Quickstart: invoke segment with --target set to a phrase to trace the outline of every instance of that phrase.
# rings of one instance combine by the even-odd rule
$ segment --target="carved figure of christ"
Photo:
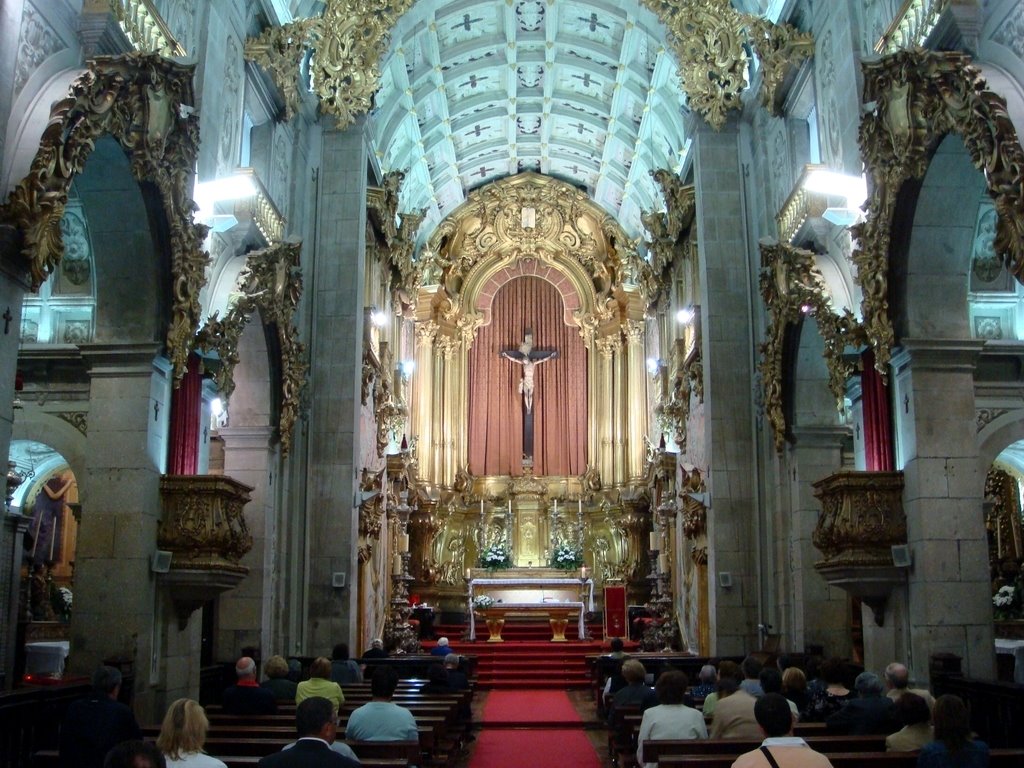
[[[499,355],[523,367],[523,374],[519,386],[519,391],[523,397],[524,416],[523,431],[523,451],[524,457],[533,458],[533,414],[532,409],[535,386],[534,377],[536,366],[541,364],[558,356],[558,352],[554,350],[534,350],[532,331],[526,330],[524,341],[516,350],[503,350]]]

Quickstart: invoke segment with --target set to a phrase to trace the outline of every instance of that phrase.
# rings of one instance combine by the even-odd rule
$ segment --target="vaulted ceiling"
[[[389,51],[381,66],[381,83],[369,124],[382,172],[405,171],[401,210],[427,209],[427,219],[419,235],[424,239],[440,221],[464,201],[469,190],[499,178],[529,170],[557,177],[584,189],[603,208],[618,219],[630,238],[642,235],[640,212],[664,207],[649,171],[656,168],[681,169],[688,146],[684,125],[685,101],[671,54],[664,48],[663,31],[654,15],[632,0],[526,0],[446,2],[423,0],[402,16],[393,32]]]

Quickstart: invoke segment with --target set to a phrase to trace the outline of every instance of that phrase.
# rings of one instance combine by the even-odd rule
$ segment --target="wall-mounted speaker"
[[[898,568],[911,568],[913,561],[912,552],[908,544],[891,545],[891,553],[893,565]]]
[[[345,588],[347,579],[347,574],[344,572],[334,572],[332,575],[332,588]]]
[[[731,572],[719,572],[718,577],[720,586],[725,589],[729,589],[733,587],[733,578]]]
[[[151,566],[151,572],[159,574],[169,573],[172,559],[172,552],[163,550],[158,550],[152,555]]]

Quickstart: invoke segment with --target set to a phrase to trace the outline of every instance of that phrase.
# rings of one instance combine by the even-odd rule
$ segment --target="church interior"
[[[0,542],[0,688],[11,692],[44,675],[88,676],[100,662],[125,671],[139,722],[159,722],[172,700],[202,697],[206,671],[244,656],[314,658],[345,642],[358,657],[379,637],[390,653],[419,656],[445,631],[453,648],[477,658],[481,687],[506,686],[494,639],[540,627],[537,642],[564,639],[568,667],[620,636],[638,651],[713,659],[759,653],[837,657],[878,674],[893,660],[907,665],[913,684],[927,688],[944,663],[972,681],[1024,685],[1024,149],[1024,4],[1018,0],[221,0],[9,0],[0,4],[0,319],[0,446],[9,460]],[[564,687],[590,684],[584,672],[543,673]]]

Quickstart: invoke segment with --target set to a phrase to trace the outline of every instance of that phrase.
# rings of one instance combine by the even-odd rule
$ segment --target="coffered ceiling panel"
[[[672,59],[660,39],[662,30],[652,13],[626,0],[555,2],[528,0],[444,2],[429,0],[417,3],[397,24],[382,69],[381,85],[370,121],[375,148],[383,171],[405,170],[402,210],[427,209],[427,221],[420,231],[421,239],[466,198],[467,191],[491,181],[528,170],[555,176],[582,188],[619,221],[631,238],[641,235],[640,211],[664,206],[648,171],[657,167],[680,169],[687,146],[683,125],[684,98]]]

